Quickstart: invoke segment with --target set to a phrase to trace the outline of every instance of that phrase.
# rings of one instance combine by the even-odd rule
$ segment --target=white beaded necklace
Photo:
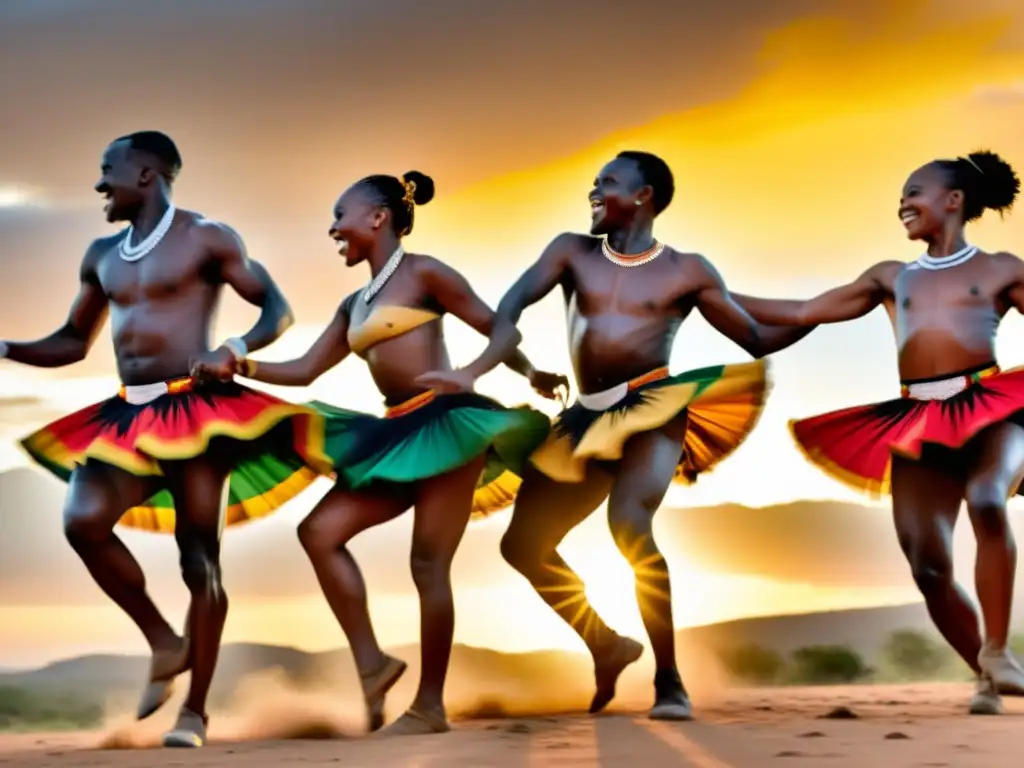
[[[612,249],[606,237],[602,242],[602,253],[608,260],[619,266],[626,267],[636,267],[651,262],[659,256],[665,248],[664,244],[655,241],[651,248],[644,252],[632,255],[620,254]]]
[[[365,303],[369,303],[380,291],[393,274],[401,262],[405,252],[403,247],[400,244],[395,251],[385,264],[381,272],[373,278],[365,290],[362,297]]]
[[[149,235],[136,246],[131,246],[130,242],[135,228],[131,224],[127,229],[124,237],[120,243],[119,252],[120,256],[124,261],[131,262],[139,261],[156,247],[160,243],[171,227],[176,211],[174,205],[169,205],[165,213],[157,225]]]
[[[948,256],[942,257],[934,257],[926,253],[919,257],[915,263],[918,267],[934,271],[950,268],[964,264],[972,258],[978,251],[977,246],[965,245],[962,249]]]

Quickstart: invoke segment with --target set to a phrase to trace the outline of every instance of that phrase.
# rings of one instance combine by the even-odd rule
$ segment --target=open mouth
[[[338,251],[340,255],[347,255],[349,247],[347,239],[339,237],[334,237],[335,241],[338,247]]]
[[[919,214],[913,210],[905,210],[900,212],[899,217],[905,227],[909,227],[919,218]]]
[[[592,218],[596,218],[604,212],[605,206],[603,202],[599,200],[595,199],[591,199],[590,202],[592,214]]]
[[[103,193],[104,204],[103,208],[104,212],[109,212],[113,205],[112,193],[108,192]]]

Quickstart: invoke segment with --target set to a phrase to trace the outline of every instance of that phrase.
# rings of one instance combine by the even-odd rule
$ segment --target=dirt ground
[[[211,727],[211,745],[194,752],[154,749],[160,730],[145,724],[122,725],[103,732],[64,734],[25,734],[0,736],[0,766],[76,766],[159,768],[167,766],[274,768],[288,764],[428,768],[462,765],[478,768],[535,768],[539,766],[678,766],[690,768],[757,768],[792,765],[837,768],[889,768],[914,767],[997,768],[1021,765],[1024,700],[1005,699],[1006,713],[1000,717],[970,717],[963,713],[972,689],[966,685],[915,685],[911,686],[865,686],[725,691],[712,699],[698,700],[697,719],[689,723],[654,723],[639,713],[616,713],[596,717],[566,716],[460,722],[451,733],[428,737],[281,738],[262,740],[258,731],[235,724],[235,735]],[[844,706],[850,712],[845,716],[825,716]],[[316,730],[293,730],[294,734],[313,735]]]

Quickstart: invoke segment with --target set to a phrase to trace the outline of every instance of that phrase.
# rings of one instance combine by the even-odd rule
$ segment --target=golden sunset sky
[[[661,240],[708,255],[736,291],[774,296],[807,297],[887,258],[914,259],[921,247],[906,240],[895,212],[906,175],[924,162],[988,146],[1024,170],[1024,13],[1013,0],[822,1],[678,3],[638,0],[628,10],[605,0],[487,4],[460,0],[344,2],[178,2],[172,11],[126,3],[51,1],[0,7],[0,102],[13,106],[0,125],[0,338],[33,339],[59,326],[76,287],[76,267],[89,238],[109,232],[92,186],[104,144],[117,135],[144,128],[164,129],[178,141],[185,160],[175,202],[234,225],[291,297],[300,324],[259,357],[275,360],[299,354],[316,337],[342,297],[368,279],[362,268],[346,271],[326,235],[335,196],[366,173],[421,170],[435,177],[438,198],[420,211],[407,248],[436,255],[459,268],[492,305],[555,234],[589,226],[587,196],[594,173],[620,149],[643,149],[664,156],[677,176],[677,198],[657,223]],[[857,322],[823,329],[773,359],[775,388],[760,426],[731,459],[692,489],[672,489],[666,504],[676,507],[739,503],[757,508],[802,499],[859,500],[805,463],[789,442],[786,419],[897,395],[894,344],[886,319],[879,313]],[[0,640],[0,667],[93,649],[138,650],[139,639],[96,590],[62,594],[86,574],[65,550],[56,508],[38,510],[61,576],[30,601],[4,597],[32,585],[0,590],[0,621],[17,629]],[[914,597],[905,574],[877,584],[824,584],[709,568],[670,542],[679,625],[760,613],[874,604]],[[460,640],[507,649],[576,645],[515,574],[500,564],[496,546],[507,512],[471,531],[459,557],[495,574],[482,588],[469,565],[456,575]],[[283,597],[249,594],[233,603],[227,638],[331,648],[342,640],[296,549],[293,529],[321,490],[314,490],[275,517],[229,535],[226,546],[244,560],[247,542],[277,536],[286,566],[304,574],[306,589]],[[27,465],[14,440],[46,420],[109,395],[116,383],[106,336],[87,362],[55,373],[0,363],[0,470]],[[566,557],[591,578],[594,598],[621,630],[640,632],[628,570],[614,551],[599,514],[567,542]],[[527,313],[522,325],[525,352],[541,367],[569,370],[560,297],[554,295]],[[374,412],[382,407],[363,363],[352,358],[306,391],[274,390],[295,400],[311,396]],[[409,579],[378,590],[371,598],[383,641],[405,642],[416,637],[417,610]],[[672,362],[676,370],[746,358],[695,316],[682,331]],[[358,542],[372,590],[376,573],[407,569],[409,520],[401,520]],[[135,535],[130,546],[155,568],[155,586],[180,613],[172,541]],[[982,248],[1024,251],[1024,217],[985,220],[968,234]],[[507,402],[536,401],[524,382],[502,369],[481,381],[480,390]],[[454,361],[469,361],[484,343],[456,321],[445,321]],[[1003,365],[1020,364],[1024,322],[1008,317],[998,343]],[[219,318],[218,336],[245,331],[255,314],[231,298]],[[884,506],[876,505],[880,546],[890,547]],[[28,514],[0,498],[3,516]]]

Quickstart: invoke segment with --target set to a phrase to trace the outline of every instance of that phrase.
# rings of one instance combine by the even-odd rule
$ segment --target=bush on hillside
[[[762,685],[774,683],[779,681],[785,669],[786,663],[782,656],[773,650],[752,644],[748,644],[730,648],[721,652],[719,656],[723,665],[730,674],[739,681],[756,685]]]
[[[792,672],[793,682],[804,684],[835,684],[855,682],[869,675],[871,671],[857,652],[845,646],[807,646],[795,650],[792,654],[793,665]]]
[[[13,686],[0,686],[0,730],[69,730],[95,728],[102,724],[104,714],[103,707],[97,703],[59,694],[40,693]]]
[[[944,643],[920,631],[909,629],[894,631],[889,637],[882,650],[884,661],[900,676],[915,680],[935,679],[951,663],[954,652]]]

